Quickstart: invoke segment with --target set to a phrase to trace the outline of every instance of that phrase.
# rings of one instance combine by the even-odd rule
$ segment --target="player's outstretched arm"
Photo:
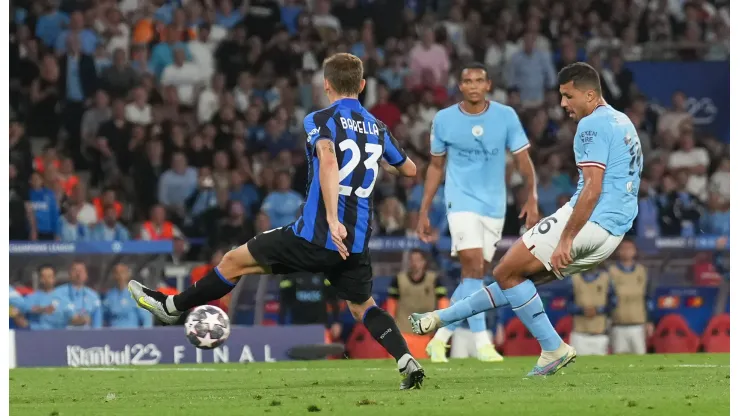
[[[430,242],[432,238],[431,229],[429,222],[429,211],[435,195],[442,181],[444,173],[446,160],[446,155],[432,155],[430,163],[427,170],[424,186],[423,196],[419,216],[417,228],[417,232],[420,239],[425,242]]]
[[[604,175],[605,171],[603,167],[599,166],[581,166],[584,181],[584,185],[575,205],[572,213],[561,235],[560,241],[551,259],[551,263],[554,270],[559,270],[572,263],[571,250],[573,240],[589,219],[601,195]]]
[[[339,222],[338,217],[339,177],[339,171],[338,164],[333,141],[326,139],[320,140],[315,144],[316,154],[319,160],[319,178],[324,204],[326,211],[326,217],[333,240],[343,258],[348,257],[349,253],[342,240],[347,237],[347,232],[344,226]]]

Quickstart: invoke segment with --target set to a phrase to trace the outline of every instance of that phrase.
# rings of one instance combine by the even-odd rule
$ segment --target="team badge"
[[[481,125],[477,125],[472,128],[472,134],[476,137],[480,137],[483,135],[484,131],[483,127]]]

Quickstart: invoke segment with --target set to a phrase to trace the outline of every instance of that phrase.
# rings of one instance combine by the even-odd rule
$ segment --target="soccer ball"
[[[209,305],[202,305],[192,310],[188,316],[185,323],[185,330],[186,336],[191,344],[200,349],[210,350],[218,347],[226,341],[230,334],[230,323],[228,315],[221,309],[217,307]]]

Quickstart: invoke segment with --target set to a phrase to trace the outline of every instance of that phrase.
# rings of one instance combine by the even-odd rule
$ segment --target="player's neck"
[[[338,101],[341,100],[346,99],[359,100],[358,96],[350,96],[342,95],[331,93],[327,93],[327,97],[330,101],[332,105],[333,104]]]
[[[486,111],[489,107],[489,103],[487,100],[483,100],[477,103],[473,103],[466,101],[462,101],[460,104],[461,109],[466,113],[470,115],[478,115]]]
[[[629,261],[625,261],[619,260],[618,262],[622,269],[630,269],[634,267],[635,263],[635,261],[633,260]]]
[[[589,111],[588,115],[592,114],[595,110],[602,106],[606,106],[607,104],[603,97],[602,97],[598,99],[591,110]]]

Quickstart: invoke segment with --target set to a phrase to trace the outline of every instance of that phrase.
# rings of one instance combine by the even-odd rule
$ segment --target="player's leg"
[[[629,342],[629,353],[639,355],[643,355],[646,353],[647,345],[647,339],[645,329],[643,325],[633,325],[627,327],[625,332]]]
[[[629,327],[627,326],[616,326],[611,329],[611,333],[612,349],[614,354],[626,354],[631,353],[631,343]]]
[[[413,314],[409,318],[412,324],[413,331],[418,334],[426,334],[438,328],[445,328],[466,319],[472,315],[501,307],[508,306],[509,302],[497,282],[494,282],[485,287],[462,301],[451,304],[448,308],[437,310],[426,314],[422,313]],[[527,277],[537,286],[548,283],[557,279],[555,275],[548,271],[545,270]]]
[[[452,244],[452,253],[458,257],[461,265],[461,281],[454,293],[451,300],[453,304],[462,300],[483,288],[483,255],[484,233],[481,218],[478,214],[467,212],[455,212],[448,215]],[[427,352],[433,362],[446,362],[446,346],[458,324],[453,324],[437,331],[427,347]],[[478,349],[489,343],[480,334],[485,335],[485,316],[481,314],[476,314],[468,317],[468,324],[477,340]]]
[[[501,241],[504,223],[503,219],[492,218],[488,217],[481,217],[481,222],[483,233],[483,245],[482,249],[483,259],[483,273],[490,273],[491,269],[491,264],[496,252],[496,245]],[[487,329],[484,324],[483,331],[475,333],[478,358],[482,361],[491,362],[496,362],[503,361],[503,357],[497,352]],[[478,315],[485,319],[485,314],[482,310]]]
[[[339,267],[327,274],[327,278],[335,289],[339,298],[346,300],[350,311],[355,320],[363,323],[376,341],[385,348],[388,353],[392,355],[397,362],[398,368],[402,376],[401,389],[413,389],[420,388],[424,377],[424,372],[421,365],[411,355],[406,342],[394,319],[388,312],[377,306],[371,295],[372,291],[372,279],[373,275],[368,252],[359,254],[353,254],[347,259],[341,262]]]
[[[268,232],[259,235],[241,246],[226,253],[217,267],[212,270],[202,279],[179,294],[174,296],[167,296],[156,290],[151,289],[133,280],[129,284],[129,291],[139,306],[149,311],[165,324],[175,324],[182,312],[220,298],[229,293],[243,275],[269,273],[269,267],[261,266],[250,250],[250,246],[257,250],[266,249],[277,244],[280,236],[279,232]]]

